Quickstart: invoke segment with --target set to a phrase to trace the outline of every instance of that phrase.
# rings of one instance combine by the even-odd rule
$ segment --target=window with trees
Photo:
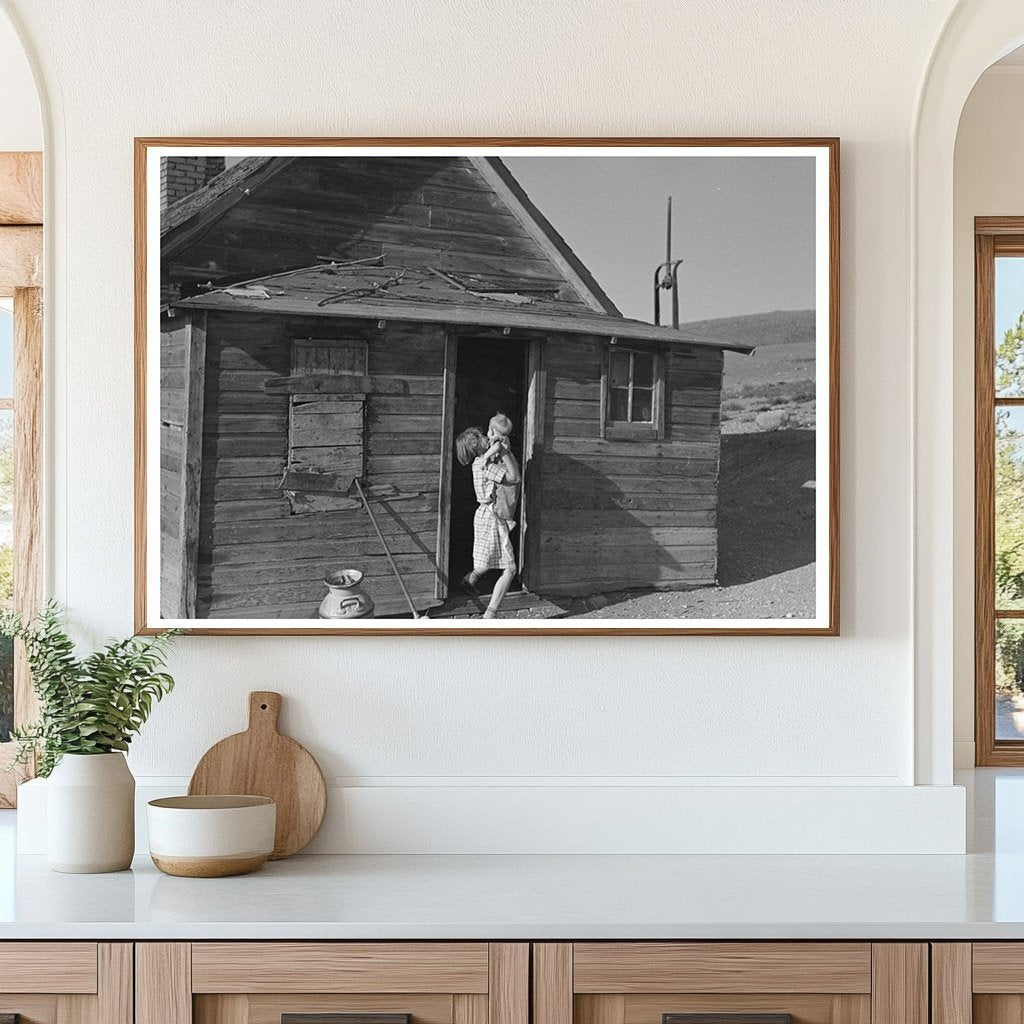
[[[42,599],[42,457],[42,154],[35,152],[0,153],[0,605],[13,608],[25,619],[38,612]],[[36,718],[37,708],[22,647],[0,640],[0,763],[10,763],[15,747],[8,742],[12,726],[24,725]],[[32,770],[29,765],[12,772],[0,772],[0,807],[14,805],[17,782]]]
[[[978,218],[976,222],[976,595],[976,760],[979,765],[1024,764],[1024,218]]]

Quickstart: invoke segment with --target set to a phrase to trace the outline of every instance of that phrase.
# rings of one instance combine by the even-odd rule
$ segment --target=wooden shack
[[[162,221],[161,456],[161,611],[166,618],[311,618],[325,592],[324,574],[342,568],[362,569],[380,617],[409,610],[352,480],[360,480],[417,609],[443,615],[455,581],[471,566],[473,495],[469,472],[454,459],[453,440],[466,425],[485,425],[497,409],[510,416],[525,482],[516,539],[523,591],[553,598],[635,588],[683,589],[712,584],[716,574],[716,522],[723,350],[735,347],[623,317],[499,160],[492,157],[301,157],[245,159],[166,210]]]

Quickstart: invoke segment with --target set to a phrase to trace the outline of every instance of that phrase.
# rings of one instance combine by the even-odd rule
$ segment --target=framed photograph
[[[202,633],[838,634],[838,499],[839,145],[837,139],[199,139],[136,139],[137,629],[143,633],[174,626]]]

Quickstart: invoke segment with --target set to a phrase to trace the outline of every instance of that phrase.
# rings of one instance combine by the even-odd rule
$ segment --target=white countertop
[[[147,858],[137,858],[132,871],[106,875],[61,875],[49,871],[42,856],[14,857],[13,812],[0,812],[0,938],[183,939],[905,939],[1024,938],[1024,772],[978,772],[960,780],[969,787],[971,854],[964,856],[308,856],[270,864],[252,875],[228,879],[191,880],[163,876]]]
[[[0,890],[0,938],[226,939],[563,939],[614,938],[688,939],[1024,938],[1024,856],[883,856],[879,857],[454,856],[302,857],[269,865],[253,875],[219,881],[170,878],[140,859],[133,871],[101,876],[58,875],[47,870],[42,857],[21,858],[11,890]]]

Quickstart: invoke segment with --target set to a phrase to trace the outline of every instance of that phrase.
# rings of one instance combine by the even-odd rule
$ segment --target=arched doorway
[[[910,232],[912,266],[911,295],[914,354],[914,586],[916,734],[915,780],[920,784],[951,784],[953,766],[954,634],[960,638],[963,624],[953,614],[957,589],[973,583],[962,578],[961,544],[956,540],[953,405],[954,359],[954,229],[953,222],[954,150],[961,114],[970,92],[985,69],[1024,40],[1024,10],[1018,0],[964,0],[952,12],[941,33],[924,76],[911,141],[912,202]]]

